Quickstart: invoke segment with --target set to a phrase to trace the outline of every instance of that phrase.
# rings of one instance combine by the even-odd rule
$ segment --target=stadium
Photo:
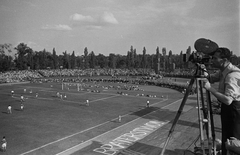
[[[239,1],[213,0],[184,0],[180,1],[172,0],[70,0],[0,0],[0,7],[0,105],[0,134],[1,140],[0,155],[217,155],[240,154],[240,72]]]

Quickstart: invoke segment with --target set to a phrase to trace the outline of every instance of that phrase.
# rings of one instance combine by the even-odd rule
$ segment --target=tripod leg
[[[200,136],[200,143],[203,155],[205,155],[204,141],[203,126],[203,119],[201,113],[201,107],[200,102],[201,98],[200,100],[201,91],[198,90],[202,87],[199,88],[199,85],[201,85],[200,80],[201,79],[197,78],[197,83],[196,81],[197,89],[197,97],[198,113],[199,122]],[[203,99],[202,102],[203,104]],[[199,94],[200,92],[200,96]]]
[[[213,146],[213,142],[212,139],[213,141],[212,132],[212,125],[211,121],[212,123],[211,116],[210,110],[211,112],[210,108],[211,109],[209,98],[209,96],[208,95],[210,94],[205,94],[207,95],[207,108],[208,112],[207,110],[208,114],[207,112],[208,116],[208,123],[207,121],[208,125],[208,129],[207,127],[208,131],[208,136],[207,134],[208,138],[208,146],[209,152],[212,151]]]
[[[208,117],[207,108],[205,106],[205,102],[204,98],[203,91],[202,81],[200,79],[199,81],[200,91],[202,106],[202,110],[204,119],[206,119],[207,121]],[[208,126],[205,125],[207,124],[203,124],[203,128],[204,130],[206,126],[206,131],[207,137],[209,133],[208,130]]]
[[[212,135],[211,139],[208,140],[212,140],[213,151],[213,155],[216,155],[216,143],[215,139],[216,141],[215,137],[216,139],[215,135],[214,126],[213,115],[211,102],[210,93],[209,91],[206,91],[207,101],[207,103],[209,107],[209,115],[210,123],[211,131],[210,129],[211,133],[211,137]]]
[[[203,92],[202,81],[201,81],[202,79],[199,80],[199,81],[201,97],[204,118],[206,121],[202,129],[204,129],[205,126],[206,128],[206,133],[208,141],[208,149],[210,154],[213,148],[214,150],[214,155],[216,155],[215,136],[214,127],[213,118],[211,102],[210,93],[209,91],[206,91],[206,96],[207,108],[205,107],[205,103],[204,103],[205,101],[203,97]],[[203,137],[202,140],[204,141]],[[201,126],[201,121],[200,124]],[[203,132],[202,133],[203,135]]]
[[[186,102],[190,92],[192,89],[195,79],[193,78],[192,78],[185,93],[184,97],[182,101],[178,111],[173,122],[171,129],[170,128],[169,133],[166,141],[165,142],[164,146],[162,150],[161,155],[164,155],[165,150],[168,143],[170,139],[175,127],[178,120],[182,112],[184,106]]]

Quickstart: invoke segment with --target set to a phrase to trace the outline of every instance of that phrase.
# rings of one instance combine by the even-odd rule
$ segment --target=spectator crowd
[[[194,71],[178,72],[172,73],[160,72],[160,74],[155,74],[154,70],[146,69],[131,69],[133,70],[125,69],[84,69],[86,70],[78,69],[49,69],[45,70],[29,70],[11,71],[0,73],[0,83],[7,83],[30,82],[91,82],[89,81],[98,82],[100,79],[104,82],[119,82],[136,84],[147,85],[155,85],[168,88],[175,89],[183,93],[186,91],[188,85],[185,83],[177,83],[173,81],[171,77],[175,78],[178,77],[184,78],[188,78],[194,74]],[[194,87],[190,92],[190,94],[195,94],[195,89]],[[169,77],[170,80],[160,80],[164,77]],[[102,79],[102,76],[106,76],[107,78]],[[136,78],[130,78],[134,76]]]

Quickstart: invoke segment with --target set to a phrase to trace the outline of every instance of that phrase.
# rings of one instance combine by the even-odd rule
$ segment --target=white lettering
[[[105,148],[110,150],[113,150],[115,148],[110,144],[105,144],[100,147]]]
[[[120,147],[115,149],[117,150],[125,148],[125,146],[123,146],[123,143],[114,141],[115,142],[109,142],[110,144],[115,146]]]
[[[134,137],[137,137],[141,139],[142,138],[148,134],[146,132],[141,132],[141,131],[132,131],[130,133],[132,133],[134,135]],[[140,137],[141,137],[141,138]]]
[[[118,151],[114,150],[110,150],[105,148],[100,147],[102,148],[97,148],[92,151],[96,152],[108,155],[113,155]]]
[[[140,139],[141,138],[135,137],[131,132],[129,133],[124,134],[124,136],[129,136],[129,138],[134,138],[134,141],[136,141]]]
[[[128,133],[126,133],[116,138],[108,143],[103,145],[99,148],[94,149],[93,151],[104,154],[108,155],[112,155],[116,154],[119,150],[126,148],[131,145],[135,142],[143,138],[158,128],[166,123],[167,122],[150,121],[144,124],[144,125],[134,129]]]
[[[134,142],[138,140],[131,138],[133,137],[129,137],[125,135],[123,135],[115,139],[122,139],[127,141]]]
[[[149,131],[155,130],[153,128],[146,126],[142,126],[135,129],[142,129],[145,130],[143,129],[147,130],[151,130]]]
[[[125,139],[120,139],[119,137],[113,140],[114,141],[119,141],[125,143],[130,143],[131,145],[132,142],[124,140]]]
[[[137,133],[137,131],[141,132],[150,133],[151,131],[146,130],[139,128],[137,128],[132,131],[136,131]]]

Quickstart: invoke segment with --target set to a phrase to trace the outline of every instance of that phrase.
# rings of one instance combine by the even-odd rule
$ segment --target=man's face
[[[220,57],[220,53],[219,52],[215,52],[215,53],[212,58],[212,66],[217,68],[221,68],[222,64],[223,66],[224,60],[224,59]]]

